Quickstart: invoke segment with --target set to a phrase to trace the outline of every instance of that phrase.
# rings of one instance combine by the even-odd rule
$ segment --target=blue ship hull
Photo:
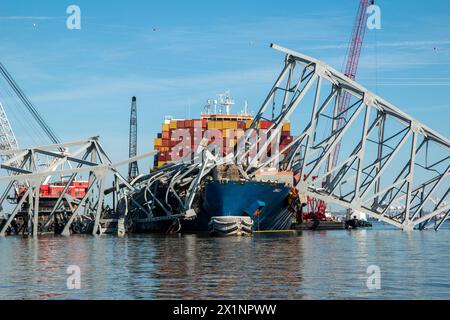
[[[199,228],[206,230],[211,217],[224,216],[249,216],[253,219],[254,225],[254,230],[285,230],[290,228],[292,223],[292,215],[288,208],[288,203],[287,199],[291,188],[285,184],[250,181],[245,182],[235,181],[224,182],[212,181],[206,187],[202,197],[202,210],[198,217]],[[256,209],[260,209],[258,215]]]
[[[181,220],[181,228],[182,232],[187,232],[200,233],[209,231],[209,224],[212,217],[235,216],[248,216],[252,218],[254,231],[275,230],[286,230],[291,228],[292,222],[292,213],[289,207],[288,200],[289,194],[291,187],[281,183],[277,183],[250,181],[231,181],[225,182],[215,181],[211,181],[206,184],[199,200],[198,207],[197,218],[192,220]],[[135,223],[133,226],[133,232],[138,233],[167,233],[173,223],[172,219],[158,222],[153,222]],[[160,212],[158,216],[164,217],[165,213]]]

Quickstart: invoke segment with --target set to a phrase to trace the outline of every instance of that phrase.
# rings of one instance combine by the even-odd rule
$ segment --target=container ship
[[[182,220],[178,228],[186,232],[209,232],[221,235],[240,235],[249,234],[254,231],[290,229],[295,209],[295,197],[294,178],[292,172],[279,172],[275,169],[270,168],[259,171],[251,180],[242,178],[236,165],[231,164],[216,167],[210,177],[200,190],[196,198],[197,216],[192,220]],[[187,155],[195,156],[195,152],[202,142],[209,130],[220,131],[223,141],[223,147],[220,151],[224,157],[235,151],[239,140],[251,126],[253,118],[248,112],[247,102],[241,112],[236,114],[231,113],[231,107],[235,104],[228,94],[218,96],[219,100],[208,100],[205,110],[198,119],[175,119],[171,117],[166,117],[162,125],[162,130],[154,140],[154,147],[158,152],[154,160],[154,169],[157,170]],[[170,228],[170,222],[163,221],[140,225],[138,232],[149,231],[164,231]],[[280,137],[280,149],[286,148],[293,140],[290,124],[288,123],[283,126]],[[180,129],[190,133],[184,137],[189,143],[183,143],[184,151],[179,148],[180,141],[177,133]],[[267,120],[261,120],[257,125],[259,129],[265,130],[271,128],[272,122]],[[209,144],[218,142],[209,139]],[[161,197],[166,193],[162,190]],[[159,214],[164,215],[164,211]]]
[[[231,107],[236,103],[227,95],[220,95],[220,100],[208,100],[205,109],[205,113],[201,114],[200,119],[174,119],[171,117],[166,117],[162,126],[162,131],[158,134],[154,141],[154,149],[159,152],[154,159],[154,168],[160,168],[174,160],[172,156],[180,150],[174,152],[174,148],[181,142],[174,138],[174,133],[180,129],[189,131],[189,138],[191,143],[183,153],[186,154],[198,148],[207,130],[216,130],[220,131],[223,141],[222,147],[223,157],[234,151],[238,141],[250,127],[253,121],[253,117],[248,114],[247,102],[240,114],[231,114]],[[280,144],[280,148],[284,148],[294,140],[291,134],[291,127],[288,122],[282,128]],[[273,122],[266,120],[261,120],[258,125],[258,129],[268,130]],[[213,143],[213,140],[208,143]]]

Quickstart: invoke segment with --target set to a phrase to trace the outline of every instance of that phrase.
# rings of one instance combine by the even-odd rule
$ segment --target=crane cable
[[[50,127],[44,120],[37,110],[26,96],[12,77],[0,61],[0,72],[11,87],[22,102],[48,137],[52,143],[57,144],[61,143],[59,139]]]
[[[18,102],[16,97],[14,98],[15,94],[11,90],[10,86],[2,81],[0,81],[0,98],[2,102],[6,114],[10,116],[11,120],[13,120],[11,126],[14,127],[14,123],[18,124],[23,130],[25,134],[31,141],[35,145],[45,144],[46,137],[38,127],[31,115],[25,110],[21,110],[24,108],[23,104]],[[17,130],[13,130],[14,132]]]

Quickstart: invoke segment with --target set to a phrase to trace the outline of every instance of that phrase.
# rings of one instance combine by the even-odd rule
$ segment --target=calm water
[[[119,238],[107,236],[94,238],[89,236],[57,237],[42,237],[38,240],[16,237],[0,239],[0,299],[175,299],[179,298],[226,299],[339,299],[356,298],[413,299],[428,298],[437,299],[450,298],[450,230],[407,233],[378,226],[373,230],[312,232],[304,232],[297,235],[256,236],[252,238],[213,238],[191,235],[168,237],[150,235]],[[372,291],[366,288],[367,268],[371,265],[378,265],[381,269],[381,289]],[[79,265],[81,272],[81,290],[68,290],[66,283],[68,265]]]

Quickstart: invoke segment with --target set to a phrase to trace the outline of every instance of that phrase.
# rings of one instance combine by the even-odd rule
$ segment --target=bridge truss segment
[[[123,197],[125,193],[135,190],[119,172],[117,168],[128,163],[152,156],[154,152],[131,158],[119,163],[112,164],[96,136],[90,139],[30,148],[0,151],[1,168],[0,183],[6,186],[0,196],[0,207],[5,219],[0,220],[0,236],[12,234],[24,234],[34,236],[43,233],[51,232],[67,235],[74,233],[84,233],[101,234],[106,220],[117,223],[119,218],[114,215],[115,211],[116,199]],[[42,187],[52,183],[53,180],[61,186],[57,197],[52,197],[44,209],[43,202]],[[75,194],[68,191],[76,181],[87,181],[87,185],[82,186],[81,194],[76,194],[80,190],[75,190]],[[106,192],[107,183],[113,181],[115,188],[110,192]],[[109,204],[105,198],[106,193],[113,195],[113,199]],[[18,226],[16,222],[18,217],[24,223]],[[16,190],[13,186],[19,186]],[[9,176],[8,172],[14,173]]]
[[[283,124],[290,122],[299,133],[291,143],[264,162],[250,162],[245,171],[251,175],[259,169],[271,163],[278,164],[281,170],[293,170],[297,177],[297,187],[301,193],[353,211],[359,211],[404,230],[432,228],[439,229],[450,214],[449,194],[450,190],[450,143],[448,139],[409,116],[393,105],[324,63],[318,60],[282,47],[272,44],[273,48],[286,54],[285,65],[254,120],[251,128],[257,128],[257,123],[263,118],[272,120],[271,135],[265,142],[258,141],[262,146],[259,150],[258,159],[278,137]],[[347,110],[339,111],[340,100],[350,98]],[[342,149],[334,167],[333,154],[338,146]]]

